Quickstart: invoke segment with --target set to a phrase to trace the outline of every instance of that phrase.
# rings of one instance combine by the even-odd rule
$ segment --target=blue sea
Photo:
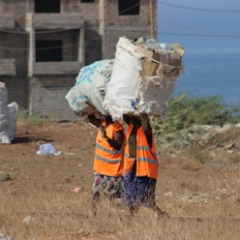
[[[183,57],[183,63],[185,68],[185,72],[178,80],[176,84],[173,96],[177,96],[182,93],[187,93],[187,96],[192,97],[200,97],[217,95],[222,97],[225,102],[231,105],[233,104],[239,106],[240,106],[240,52],[230,51],[232,52],[225,52],[198,51],[186,53]]]

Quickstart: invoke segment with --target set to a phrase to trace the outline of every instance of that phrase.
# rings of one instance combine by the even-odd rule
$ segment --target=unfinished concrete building
[[[65,100],[65,96],[69,90],[75,83],[76,77],[80,69],[84,66],[98,60],[114,58],[116,44],[120,36],[125,36],[129,38],[137,38],[141,36],[146,36],[151,34],[151,27],[155,22],[157,0],[45,0],[0,0],[0,81],[5,82],[8,90],[9,102],[16,101],[21,109],[28,110],[29,114],[51,119],[54,120],[70,120],[76,118]]]

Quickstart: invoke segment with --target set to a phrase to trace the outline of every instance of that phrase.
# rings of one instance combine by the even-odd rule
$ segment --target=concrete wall
[[[43,117],[48,118],[52,120],[67,120],[76,119],[76,117],[69,107],[65,97],[71,86],[75,85],[75,75],[63,76],[53,75],[50,77],[46,75],[34,77],[31,79],[31,86],[32,90],[30,94],[30,112],[34,115]]]
[[[2,63],[2,71],[0,67],[0,81],[5,82],[8,89],[9,97],[9,101],[16,101],[20,108],[29,109],[31,114],[61,120],[74,119],[76,118],[70,109],[65,99],[65,95],[75,83],[75,80],[79,71],[82,66],[90,64],[95,61],[107,58],[114,58],[116,45],[120,36],[125,36],[131,38],[150,35],[149,1],[145,0],[140,0],[140,14],[132,16],[127,15],[119,16],[118,11],[118,0],[95,0],[94,3],[83,3],[79,0],[61,0],[61,13],[47,14],[40,13],[34,14],[34,0],[0,0],[0,63]],[[56,62],[52,63],[44,62],[35,62],[35,40],[63,40],[63,62]]]
[[[27,109],[28,105],[29,88],[27,78],[25,77],[19,77],[13,76],[15,77],[5,76],[0,76],[0,81],[5,83],[8,91],[8,102],[10,103],[14,101],[18,104],[20,109]]]
[[[138,38],[139,37],[148,35],[149,29],[145,27],[126,27],[117,26],[113,27],[106,27],[104,32],[103,39],[103,58],[109,58],[111,59],[115,57],[116,45],[120,37],[124,36],[130,39]]]
[[[8,90],[8,99],[9,103],[13,101],[17,102],[20,108],[26,109],[28,106],[28,90],[27,66],[28,46],[28,37],[21,24],[20,18],[22,20],[25,13],[24,1],[20,0],[0,0],[0,65],[1,63],[0,72],[0,81],[5,83]]]

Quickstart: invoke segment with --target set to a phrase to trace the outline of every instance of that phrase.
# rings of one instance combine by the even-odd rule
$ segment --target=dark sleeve
[[[152,147],[152,129],[151,127],[149,118],[147,114],[144,113],[140,115],[141,123],[142,126],[146,137],[147,139],[147,141],[150,147]]]
[[[101,120],[96,118],[94,114],[90,115],[88,115],[88,118],[89,122],[99,128],[101,125],[102,121]]]
[[[123,118],[125,122],[129,125],[130,123],[130,116],[128,115],[123,115]]]
[[[108,143],[114,148],[114,149],[119,150],[123,147],[122,146],[124,139],[124,134],[122,130],[115,132],[114,139],[107,138]]]

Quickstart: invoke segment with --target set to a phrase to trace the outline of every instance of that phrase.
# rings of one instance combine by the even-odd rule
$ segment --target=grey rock
[[[229,124],[224,124],[223,127],[219,128],[217,132],[219,133],[223,133],[235,127],[233,126],[235,125],[231,124],[227,123]]]
[[[0,181],[6,181],[11,179],[10,174],[9,173],[1,172],[0,173]]]
[[[224,146],[224,149],[229,150],[233,148],[234,148],[235,144],[233,143],[234,142],[230,143]]]
[[[240,128],[240,123],[238,123],[234,126],[237,128]]]

